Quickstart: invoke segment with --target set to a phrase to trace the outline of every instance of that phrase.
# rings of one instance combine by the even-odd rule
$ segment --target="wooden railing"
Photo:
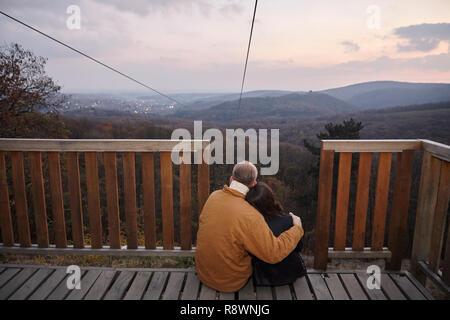
[[[445,145],[429,141],[423,141],[423,147],[424,151],[420,183],[413,243],[411,258],[411,272],[424,284],[427,277],[432,281],[450,296],[450,220],[448,214],[450,191],[450,147]],[[444,237],[447,226],[447,233],[446,240]]]
[[[0,224],[2,240],[0,252],[31,253],[133,255],[181,255],[190,256],[194,255],[192,226],[193,222],[191,196],[196,193],[191,187],[192,165],[182,163],[179,167],[179,221],[174,221],[174,187],[171,151],[179,141],[165,140],[53,140],[31,139],[0,139]],[[424,140],[326,140],[322,142],[319,179],[314,269],[326,269],[328,258],[385,258],[389,269],[399,270],[404,257],[414,157],[415,152],[423,154],[411,264],[411,271],[422,278],[428,277],[446,290],[450,279],[450,237],[445,238],[450,189],[450,147]],[[197,165],[197,214],[209,195],[209,166],[203,162]],[[160,163],[162,246],[157,246],[156,230],[157,226],[155,203],[155,164],[158,158]],[[373,217],[368,222],[369,196],[373,164],[377,164],[375,178]],[[141,158],[142,189],[136,190],[136,154]],[[192,145],[192,150],[198,157],[209,141],[183,141]],[[36,236],[32,244],[29,214],[29,192],[32,198],[33,226]],[[352,171],[357,172],[354,204],[350,196]],[[121,160],[123,193],[119,194],[118,156]],[[333,184],[335,153],[339,153],[337,176],[337,183]],[[179,246],[174,243],[174,222],[179,222]],[[348,228],[349,207],[354,209],[353,229]],[[83,220],[83,198],[87,204],[88,229]],[[138,245],[138,230],[143,230],[144,243],[143,247]],[[99,172],[104,173],[104,190],[100,190]],[[135,198],[140,195],[144,203],[138,209]],[[47,219],[47,202],[51,204],[51,219]],[[371,234],[366,236],[367,222],[371,225]],[[352,167],[353,158],[359,159],[357,166]],[[100,199],[100,191],[104,191],[106,199]],[[86,185],[85,194],[80,185],[81,181]],[[395,155],[395,170],[390,170]],[[121,212],[118,198],[123,199]],[[127,227],[121,234],[121,223]],[[71,235],[65,234],[69,226]],[[446,253],[442,254],[445,242]],[[49,238],[49,229],[53,236]]]
[[[446,223],[450,188],[450,175],[449,168],[450,150],[449,146],[424,140],[324,140],[322,144],[320,163],[314,268],[319,269],[326,269],[328,258],[384,258],[388,259],[387,268],[395,270],[400,269],[405,250],[408,211],[409,207],[414,154],[415,150],[424,150],[421,178],[417,208],[417,214],[412,253],[412,270],[426,269],[437,274],[441,257],[442,246]],[[352,157],[355,153],[359,154],[354,212],[353,231],[352,238],[348,237],[349,192],[351,183]],[[373,216],[371,223],[370,241],[366,241],[366,231],[372,164],[375,153],[378,159]],[[447,236],[447,251],[442,276],[447,285],[450,275],[450,244]],[[333,172],[335,153],[339,153],[339,163],[337,173],[337,183],[333,189]],[[391,167],[393,154],[396,154],[395,169],[393,173],[392,201],[388,207],[391,181]],[[390,206],[390,218],[387,225],[386,216]],[[389,232],[385,243],[385,233],[388,227]],[[334,220],[334,230],[330,229]],[[351,242],[351,247],[346,245]]]
[[[192,241],[191,164],[182,163],[179,167],[179,206],[180,246],[174,247],[173,165],[171,155],[174,146],[181,142],[173,140],[53,140],[31,139],[0,139],[0,224],[3,243],[0,246],[0,252],[27,253],[148,255],[193,255]],[[190,145],[194,156],[201,160],[197,166],[198,187],[197,193],[199,213],[209,194],[209,167],[200,156],[209,143],[208,141],[184,140],[185,147]],[[159,154],[161,193],[162,245],[157,247],[156,230],[155,193],[155,154]],[[122,246],[121,224],[119,198],[117,157],[120,153],[123,172],[123,200],[126,246]],[[143,204],[141,208],[137,208],[136,199],[136,154],[140,154],[142,178],[142,194]],[[34,214],[34,224],[36,236],[36,243],[32,243],[28,205],[26,180],[31,184],[32,210]],[[99,169],[104,173],[104,182],[106,194],[106,217],[102,217],[100,194]],[[45,191],[47,187],[50,195],[52,222],[51,226],[55,242],[50,244]],[[83,210],[82,199],[87,199],[87,215],[89,222],[89,234],[90,246],[86,246],[85,231],[86,227],[83,221]],[[68,203],[66,207],[70,213],[70,222],[66,224],[62,177],[64,172],[67,180]],[[84,154],[84,159],[86,194],[82,194],[80,170],[80,154]],[[138,246],[138,230],[143,228],[145,246]],[[68,244],[66,228],[70,224],[72,246]],[[11,203],[14,207],[15,217],[15,229],[11,213]],[[108,226],[107,238],[103,232],[105,219]],[[27,158],[28,170],[25,171],[24,154]],[[12,198],[10,195],[8,182],[12,184]],[[10,182],[6,173],[10,171]],[[44,179],[44,166],[47,174]],[[61,162],[61,153],[65,161]],[[143,220],[143,226],[137,224]],[[29,172],[29,177],[24,173]]]

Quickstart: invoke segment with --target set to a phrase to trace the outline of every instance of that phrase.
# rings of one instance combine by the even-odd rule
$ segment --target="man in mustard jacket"
[[[245,196],[249,189],[256,184],[257,170],[255,166],[249,162],[244,161],[235,165],[230,181],[230,186],[224,186],[222,190],[217,190],[210,195],[203,208],[200,215],[195,260],[198,276],[202,283],[214,289],[224,292],[236,292],[245,285],[252,273],[251,254],[268,263],[278,263],[294,250],[304,233],[299,216],[292,215],[294,226],[277,237],[275,237],[261,214],[245,200]]]

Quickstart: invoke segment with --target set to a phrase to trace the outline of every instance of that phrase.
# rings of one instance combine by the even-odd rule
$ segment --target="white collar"
[[[235,180],[233,180],[230,185],[229,188],[233,189],[245,195],[248,193],[249,189],[247,186]]]

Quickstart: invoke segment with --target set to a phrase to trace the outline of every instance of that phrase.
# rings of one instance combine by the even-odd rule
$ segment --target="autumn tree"
[[[24,49],[21,45],[13,43],[8,45],[0,47],[0,137],[45,137],[49,138],[64,137],[67,135],[63,122],[59,119],[57,112],[58,107],[63,103],[64,97],[60,92],[61,87],[55,83],[51,77],[46,74],[45,67],[47,59],[43,57],[37,56],[29,50]]]

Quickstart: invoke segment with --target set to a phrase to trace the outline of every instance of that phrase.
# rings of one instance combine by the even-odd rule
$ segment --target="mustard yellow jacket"
[[[221,292],[234,292],[243,287],[252,273],[251,257],[249,253],[268,263],[278,263],[294,250],[304,233],[303,229],[298,226],[294,226],[277,237],[275,237],[261,214],[245,200],[245,196],[241,193],[224,185],[223,190],[217,190],[210,195],[203,208],[200,216],[195,259],[198,277],[206,285]]]

